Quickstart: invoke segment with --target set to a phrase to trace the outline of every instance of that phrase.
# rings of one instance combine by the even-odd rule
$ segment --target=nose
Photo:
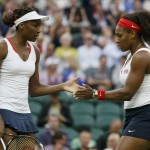
[[[119,38],[115,37],[115,41],[118,45],[119,41]]]
[[[42,31],[42,28],[40,27],[37,28],[37,32],[41,33],[39,32]]]
[[[38,26],[37,27],[37,31],[39,34],[42,30],[42,26],[40,25]]]

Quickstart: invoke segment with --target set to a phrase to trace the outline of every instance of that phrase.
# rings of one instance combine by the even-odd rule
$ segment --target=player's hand
[[[83,99],[85,100],[88,99],[86,100],[91,99],[93,98],[93,90],[89,85],[85,84],[83,84],[83,85],[84,88],[80,89],[82,88],[78,89],[74,94],[74,97],[77,99]]]
[[[69,92],[74,93],[78,90],[80,89],[84,89],[84,86],[82,86],[78,84],[77,85],[77,81],[79,78],[80,77],[76,78],[75,78],[71,80],[66,81],[63,85],[63,89]]]

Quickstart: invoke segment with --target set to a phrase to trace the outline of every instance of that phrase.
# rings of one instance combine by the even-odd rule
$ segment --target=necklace
[[[133,55],[131,53],[131,55],[126,61],[124,65],[125,67],[126,65],[130,60],[133,56],[136,51],[138,50],[138,48],[144,43],[139,43],[141,44],[138,44],[137,48],[136,48],[134,53],[133,54]]]
[[[134,54],[143,43],[140,43],[135,50],[136,51],[132,54]]]

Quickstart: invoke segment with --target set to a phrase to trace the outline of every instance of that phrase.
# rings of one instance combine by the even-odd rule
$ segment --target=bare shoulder
[[[149,63],[150,59],[150,50],[149,48],[149,52],[145,50],[144,50],[137,52],[133,58],[135,59],[133,60],[137,60],[141,62],[142,61],[143,62],[144,61],[148,61]]]
[[[5,41],[3,40],[4,41],[0,42],[0,59],[4,59],[7,55],[8,50],[7,49],[7,45]]]
[[[132,60],[131,67],[134,67],[135,69],[138,68],[142,70],[147,70],[147,68],[150,68],[150,52],[143,50],[144,51],[140,51],[135,54]]]

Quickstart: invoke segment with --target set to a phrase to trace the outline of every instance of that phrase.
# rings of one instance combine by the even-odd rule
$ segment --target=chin
[[[123,52],[126,52],[122,49],[119,49]]]
[[[126,49],[122,48],[119,49],[123,52],[128,51]]]
[[[32,39],[27,40],[33,42],[34,42],[38,39],[36,38]]]

